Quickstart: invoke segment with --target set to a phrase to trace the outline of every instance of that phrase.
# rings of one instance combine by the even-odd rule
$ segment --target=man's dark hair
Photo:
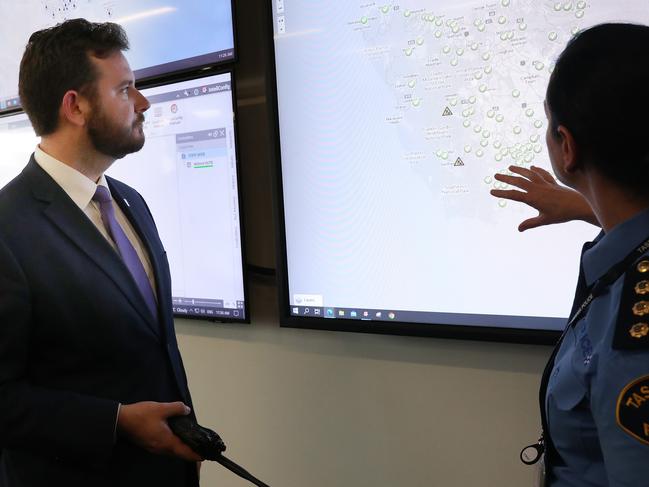
[[[49,135],[57,129],[59,110],[64,94],[71,89],[93,98],[97,73],[89,56],[105,58],[117,51],[127,50],[129,46],[127,37],[123,28],[114,23],[92,23],[82,19],[72,19],[50,28],[38,31],[32,34],[28,42],[20,64],[19,83],[19,94],[21,103],[31,122],[37,135]]]
[[[546,100],[552,120],[551,130],[555,136],[559,124],[564,126],[574,135],[581,159],[597,168],[604,176],[624,187],[642,194],[649,192],[649,27],[630,24],[602,24],[579,33],[572,39],[558,59],[547,89]]]

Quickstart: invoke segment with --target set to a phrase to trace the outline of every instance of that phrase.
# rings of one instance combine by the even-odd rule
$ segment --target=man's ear
[[[90,111],[90,104],[88,99],[75,90],[68,90],[63,97],[59,112],[61,117],[69,123],[80,127],[86,125]]]
[[[561,125],[557,129],[557,133],[560,140],[561,162],[563,171],[567,174],[571,174],[577,171],[580,167],[578,155],[578,148],[574,137],[569,129]]]

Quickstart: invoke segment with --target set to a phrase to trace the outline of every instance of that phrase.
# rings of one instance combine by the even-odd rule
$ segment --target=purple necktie
[[[116,245],[119,253],[134,279],[146,303],[157,322],[157,306],[152,287],[141,261],[138,256],[136,251],[116,219],[111,196],[108,188],[98,185],[95,193],[92,199],[99,203],[102,220],[109,234]]]

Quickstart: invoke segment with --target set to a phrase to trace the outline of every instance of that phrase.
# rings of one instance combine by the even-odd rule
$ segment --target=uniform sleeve
[[[596,425],[610,487],[635,487],[647,484],[647,465],[649,465],[649,349],[644,350],[612,350],[609,356],[600,356],[597,375],[591,384],[591,408]]]
[[[21,448],[60,459],[77,460],[93,464],[102,464],[110,457],[114,443],[114,430],[118,404],[113,401],[85,396],[71,392],[51,390],[33,386],[29,381],[30,337],[34,330],[31,313],[31,298],[27,280],[14,256],[5,244],[0,239],[0,412],[0,448]]]

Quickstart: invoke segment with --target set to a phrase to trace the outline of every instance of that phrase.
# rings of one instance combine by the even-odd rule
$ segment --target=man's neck
[[[105,155],[98,153],[87,141],[77,140],[73,137],[67,137],[53,135],[42,137],[39,147],[45,152],[56,159],[81,173],[91,180],[96,183],[104,173],[112,164],[115,160]]]

